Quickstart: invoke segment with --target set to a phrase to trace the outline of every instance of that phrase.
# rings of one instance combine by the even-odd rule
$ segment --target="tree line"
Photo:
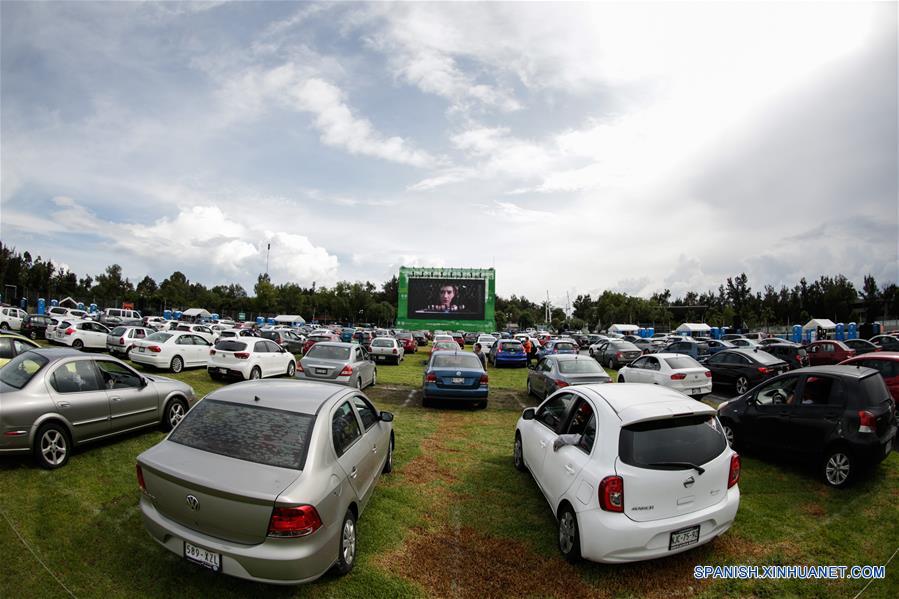
[[[831,319],[835,322],[871,322],[899,316],[899,294],[895,282],[879,286],[872,275],[865,276],[861,290],[843,275],[823,276],[810,283],[804,278],[791,288],[767,285],[754,292],[745,273],[730,277],[715,290],[689,292],[675,299],[667,289],[644,298],[606,289],[600,296],[578,295],[568,310],[515,295],[495,300],[497,326],[514,323],[523,328],[546,323],[558,328],[601,330],[615,323],[630,323],[670,330],[683,322],[705,322],[711,325],[750,329],[783,328],[791,324],[803,324],[813,317]],[[163,310],[202,307],[224,316],[237,317],[242,311],[248,319],[257,315],[298,314],[309,320],[390,324],[396,319],[398,284],[396,276],[383,283],[341,281],[330,287],[304,287],[293,283],[273,284],[267,274],[259,274],[251,296],[239,283],[220,284],[209,288],[198,282],[191,282],[183,272],[176,271],[158,283],[148,275],[134,283],[124,275],[119,264],[108,265],[102,274],[80,276],[51,262],[0,243],[0,276],[3,286],[3,302],[17,303],[24,297],[33,311],[38,297],[60,299],[68,297],[107,308],[129,303],[144,314],[161,314]]]

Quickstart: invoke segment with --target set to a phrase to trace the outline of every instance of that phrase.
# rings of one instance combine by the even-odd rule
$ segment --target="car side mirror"
[[[141,376],[140,379],[139,384],[139,388],[143,388],[147,386],[149,383],[148,379],[144,378],[146,377]]]
[[[535,419],[535,416],[536,412],[535,408],[527,408],[523,411],[522,415],[522,419],[527,420],[531,420]]]
[[[394,415],[390,412],[382,411],[380,414],[380,420],[384,422],[392,422],[394,419]]]

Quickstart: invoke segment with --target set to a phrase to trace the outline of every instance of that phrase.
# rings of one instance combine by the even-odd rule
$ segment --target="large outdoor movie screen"
[[[408,319],[479,320],[485,319],[485,279],[454,279],[408,278]]]

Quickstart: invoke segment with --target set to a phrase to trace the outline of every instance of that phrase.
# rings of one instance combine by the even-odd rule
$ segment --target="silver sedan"
[[[0,455],[32,452],[38,464],[51,470],[66,465],[73,447],[118,433],[161,425],[166,431],[175,426],[196,401],[193,389],[187,384],[160,376],[142,375],[118,359],[105,355],[89,355],[75,349],[34,349],[19,355],[0,369],[0,393],[2,397],[2,412],[0,416]]]
[[[370,385],[375,385],[377,378],[377,370],[368,353],[361,345],[354,343],[332,342],[321,341],[312,346],[297,366],[295,375],[298,379],[318,381],[345,385],[362,389]]]
[[[595,360],[587,356],[572,354],[559,354],[548,356],[539,361],[528,373],[527,382],[527,389],[528,395],[533,395],[540,399],[544,399],[562,387],[576,385],[611,382],[611,378]]]
[[[198,403],[166,439],[137,457],[137,476],[141,491],[140,506],[143,522],[151,537],[171,552],[196,565],[239,578],[275,584],[296,584],[317,579],[333,566],[340,575],[349,572],[356,562],[357,524],[382,473],[391,472],[394,441],[391,413],[378,411],[360,391],[325,384],[291,380],[247,381],[215,390]]]

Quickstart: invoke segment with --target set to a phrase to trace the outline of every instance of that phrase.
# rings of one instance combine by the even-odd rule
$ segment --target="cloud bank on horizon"
[[[896,4],[730,3],[613,4],[477,3],[2,3],[0,234],[3,242],[93,275],[115,261],[133,281],[149,274],[158,280],[177,270],[208,285],[236,281],[251,289],[271,243],[270,272],[274,283],[329,284],[339,280],[386,280],[402,265],[497,267],[497,293],[557,297],[614,289],[644,296],[666,287],[678,293],[714,288],[725,278],[745,271],[756,288],[841,272],[857,283],[869,272],[880,281],[897,281],[899,258]]]

